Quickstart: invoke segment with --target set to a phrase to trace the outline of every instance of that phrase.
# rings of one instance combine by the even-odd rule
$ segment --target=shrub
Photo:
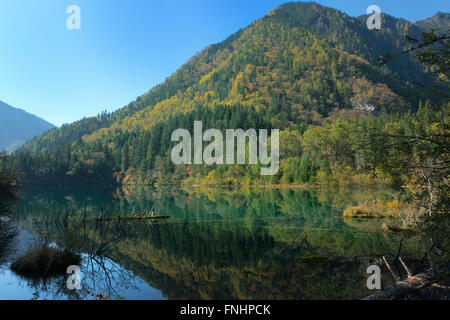
[[[45,245],[43,246],[37,246],[28,251],[25,255],[14,262],[11,266],[12,271],[21,276],[28,278],[42,278],[65,274],[69,265],[78,265],[81,261],[81,257],[77,254],[70,251],[70,250],[51,247]]]

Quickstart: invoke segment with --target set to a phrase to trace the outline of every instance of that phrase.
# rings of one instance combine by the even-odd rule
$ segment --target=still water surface
[[[160,190],[145,188],[134,189],[91,187],[75,188],[38,187],[25,189],[14,213],[11,217],[20,230],[12,244],[15,250],[0,267],[0,299],[93,299],[100,293],[112,299],[358,299],[372,293],[366,288],[367,266],[375,259],[398,248],[399,236],[380,232],[381,220],[345,220],[341,215],[347,205],[355,204],[362,199],[390,199],[393,193],[388,190],[270,190],[266,189],[236,190],[214,189]],[[66,286],[67,275],[45,280],[29,280],[21,278],[9,270],[9,264],[33,245],[43,242],[74,250],[82,255],[82,290],[68,290]],[[152,211],[156,214],[170,215],[168,220],[155,220],[94,222],[96,217],[121,217],[147,214]],[[406,242],[404,252],[413,254],[421,246],[413,240]],[[388,285],[389,278],[384,276],[383,281]]]

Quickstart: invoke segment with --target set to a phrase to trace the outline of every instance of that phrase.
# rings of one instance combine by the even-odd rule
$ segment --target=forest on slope
[[[113,113],[104,113],[52,130],[28,143],[8,159],[0,155],[0,189],[13,190],[15,177],[10,171],[22,172],[22,183],[50,184],[117,183],[127,196],[126,190],[148,185],[154,186],[203,185],[238,186],[237,195],[244,196],[243,186],[262,185],[276,186],[299,184],[329,185],[382,183],[398,188],[392,195],[395,199],[386,203],[372,196],[364,196],[364,208],[350,207],[343,212],[344,218],[357,216],[362,211],[370,217],[389,216],[394,209],[402,213],[401,228],[386,230],[405,233],[418,231],[427,249],[430,277],[419,283],[420,287],[430,286],[434,281],[445,280],[443,285],[448,286],[449,234],[449,178],[450,114],[448,70],[450,39],[448,30],[424,33],[428,27],[447,25],[438,20],[448,15],[438,15],[418,25],[383,15],[384,27],[380,30],[367,30],[365,16],[352,18],[335,10],[312,3],[289,3],[271,11],[268,15],[236,33],[223,42],[208,47],[191,59],[164,82],[125,107]],[[204,130],[215,127],[223,132],[228,128],[280,129],[280,169],[274,176],[260,176],[260,165],[175,165],[171,160],[171,134],[177,127],[192,130],[194,121],[202,121]],[[164,266],[185,256],[184,239],[201,239],[203,234],[223,240],[223,230],[191,227],[175,226],[169,236],[180,241],[164,241],[169,247],[159,246],[159,238],[148,243],[154,250],[148,262],[152,264],[152,257],[169,257],[169,262],[154,266],[158,274],[175,274]],[[275,252],[286,254],[284,239],[295,239],[303,234],[295,231],[288,235],[274,224],[259,242],[271,240]],[[246,231],[226,234],[233,239],[242,239],[254,248],[259,244],[246,241],[258,235]],[[210,274],[209,264],[201,264],[205,254],[194,256],[192,266],[200,266],[200,274]],[[247,250],[237,250],[240,243],[234,242],[227,249],[231,256],[245,259]],[[305,211],[311,219],[330,217],[330,208],[325,207],[319,211]],[[342,244],[347,249],[357,241],[336,237],[334,243]],[[135,251],[131,244],[126,244],[118,248],[123,256]],[[264,199],[271,208],[275,201],[263,197],[252,201],[260,207]],[[41,204],[30,206],[39,214],[48,216],[48,211],[38,209]],[[277,264],[281,273],[286,264],[281,258]],[[307,287],[316,287],[317,282],[311,277]],[[317,241],[327,249],[330,245],[319,237]],[[405,52],[424,43],[424,49]],[[299,261],[292,266],[304,273]],[[372,214],[375,207],[381,210],[382,215]],[[130,259],[130,263],[140,269],[139,263]],[[292,211],[298,212],[299,203],[294,204]],[[378,247],[380,242],[370,242],[371,247]],[[146,228],[142,237],[150,239]],[[208,212],[221,211],[208,206]],[[184,279],[176,273],[177,282]],[[195,273],[199,268],[187,269]]]
[[[155,185],[180,183],[188,179],[193,183],[220,184],[251,184],[270,183],[274,184],[311,183],[356,176],[358,180],[377,180],[398,185],[404,184],[404,177],[387,165],[385,154],[391,155],[390,161],[398,161],[398,149],[361,149],[375,133],[386,132],[395,133],[410,130],[409,123],[419,116],[427,115],[428,122],[424,125],[430,130],[436,130],[436,124],[444,113],[436,114],[426,92],[420,92],[423,86],[436,83],[413,54],[406,54],[385,64],[379,64],[379,58],[408,49],[411,43],[404,36],[419,37],[422,31],[410,22],[383,15],[383,29],[368,31],[364,17],[353,18],[337,10],[312,3],[288,3],[273,10],[266,16],[234,34],[221,43],[209,46],[192,58],[164,82],[125,107],[113,113],[105,113],[54,129],[28,143],[13,155],[14,169],[23,173],[22,180],[26,183],[81,183],[90,181],[149,184]],[[170,134],[177,128],[192,129],[194,120],[202,120],[204,129],[248,128],[265,129],[277,128],[281,130],[280,171],[274,176],[262,178],[259,174],[260,165],[234,166],[174,165],[170,158],[170,150],[176,144],[170,141]],[[405,157],[418,150],[404,150]],[[359,110],[372,107],[374,111]]]

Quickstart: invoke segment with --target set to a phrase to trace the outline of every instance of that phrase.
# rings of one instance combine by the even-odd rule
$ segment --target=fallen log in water
[[[435,299],[441,297],[448,297],[450,293],[450,287],[440,285],[436,283],[436,271],[433,269],[434,265],[434,260],[431,264],[432,267],[422,272],[415,275],[412,275],[411,271],[399,255],[397,258],[403,268],[407,272],[407,277],[401,281],[399,276],[390,265],[386,258],[383,255],[383,260],[393,277],[395,285],[391,285],[382,290],[378,291],[373,294],[362,299],[363,300],[380,300],[403,299]],[[430,254],[430,248],[427,253]]]
[[[142,216],[122,217],[110,217],[106,218],[100,217],[92,220],[97,221],[114,221],[125,220],[123,221],[130,220],[151,220],[162,219],[166,219],[171,218],[167,215],[159,215],[155,216]]]
[[[409,276],[405,279],[396,282],[394,287],[391,285],[382,290],[378,291],[373,294],[362,299],[363,300],[380,300],[399,299],[406,298],[411,295],[417,295],[421,289],[424,289],[432,285],[432,282],[430,277],[429,272],[424,272],[413,276]]]
[[[83,221],[93,221],[100,222],[117,221],[124,220],[122,221],[139,220],[152,220],[163,219],[167,219],[170,217],[167,215],[155,215],[154,209],[152,208],[147,214],[143,215],[138,215],[134,213],[134,207],[131,216],[126,216],[122,217],[120,214],[116,217],[104,217],[104,209],[103,205],[99,217],[96,218],[86,219],[87,204],[86,203],[83,219]]]

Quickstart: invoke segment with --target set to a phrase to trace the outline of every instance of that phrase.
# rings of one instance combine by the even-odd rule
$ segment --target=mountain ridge
[[[45,176],[74,177],[81,175],[86,178],[110,176],[112,172],[148,172],[148,175],[172,174],[175,169],[170,160],[170,133],[178,127],[191,128],[193,120],[203,119],[206,127],[226,128],[277,128],[287,132],[294,130],[301,135],[308,126],[321,125],[330,114],[342,109],[356,112],[366,107],[376,113],[414,110],[418,108],[421,96],[416,96],[411,93],[419,88],[417,82],[433,83],[431,78],[426,78],[424,69],[410,53],[383,65],[378,62],[378,58],[405,50],[410,45],[404,34],[410,32],[419,34],[419,29],[410,22],[382,14],[386,26],[380,30],[368,30],[364,16],[353,18],[337,10],[312,3],[289,3],[281,6],[220,42],[208,46],[191,58],[161,84],[153,88],[123,108],[109,114],[105,113],[54,129],[26,144],[17,153],[26,166],[31,162],[26,159],[28,152],[35,161],[33,168]]]
[[[39,117],[19,108],[13,107],[4,102],[0,101],[0,151],[4,151],[10,153],[17,149],[27,141],[47,131],[47,130],[55,127],[54,125]]]
[[[431,17],[416,22],[415,25],[419,28],[424,32],[428,32],[432,28],[437,30],[441,33],[446,31],[449,30],[450,26],[450,13],[438,12],[436,14]]]
[[[161,84],[156,86],[123,108],[103,117],[89,118],[75,122],[74,125],[79,125],[82,121],[98,123],[91,129],[76,135],[72,142],[84,136],[109,127],[114,123],[121,122],[126,118],[131,117],[137,113],[149,108],[154,108],[157,104],[172,98],[178,92],[186,90],[207,74],[222,61],[214,62],[215,54],[222,49],[233,50],[233,45],[248,29],[265,20],[281,20],[282,25],[290,24],[320,33],[323,39],[332,43],[338,43],[338,49],[359,56],[373,64],[379,58],[388,52],[389,43],[397,43],[397,51],[402,50],[408,43],[399,30],[406,30],[416,27],[412,23],[405,20],[396,18],[383,14],[382,18],[387,21],[388,26],[396,26],[396,30],[368,30],[365,24],[364,16],[358,17],[351,17],[335,9],[319,5],[313,2],[309,3],[298,3],[290,2],[282,5],[272,10],[265,16],[255,21],[245,28],[241,29],[221,42],[210,45],[191,58]],[[396,60],[392,76],[398,76],[397,72],[404,72],[399,77],[401,81],[410,74],[414,74],[413,82],[423,80],[424,73],[412,56],[407,56]],[[345,35],[349,30],[354,38],[355,34],[369,37],[359,46],[362,48],[356,49],[354,44],[349,44],[349,40],[341,41]],[[36,154],[43,150],[52,150],[52,147],[36,147],[37,143],[25,148]],[[402,96],[408,96],[412,86],[408,89],[398,87],[393,90],[397,92],[402,91]],[[376,37],[381,38],[380,34],[384,36],[382,45],[371,45]],[[64,143],[56,144],[56,147],[68,142],[64,139]],[[55,137],[59,135],[55,132],[50,133]],[[195,69],[200,63],[203,68]],[[300,18],[293,16],[300,13]],[[340,21],[344,26],[338,27]],[[209,70],[204,68],[210,64]],[[65,130],[66,126],[59,130]],[[414,33],[419,31],[415,28]],[[189,77],[184,76],[189,73]]]

